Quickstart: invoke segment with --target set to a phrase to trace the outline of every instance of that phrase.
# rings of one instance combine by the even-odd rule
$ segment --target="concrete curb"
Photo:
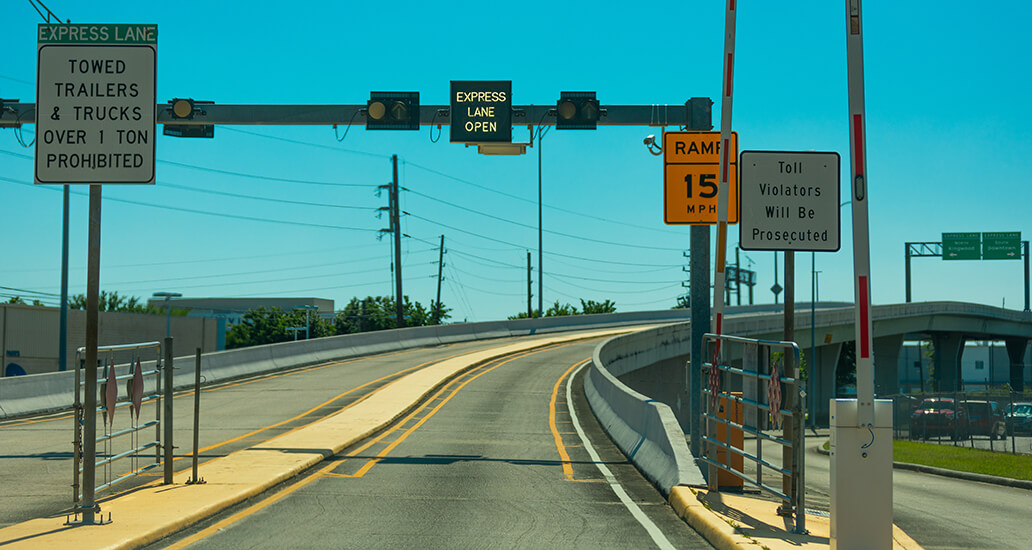
[[[924,473],[965,480],[1023,489],[1032,490],[1032,481],[1028,480],[1022,480],[997,476],[952,470],[924,465],[899,462],[893,461],[893,468]],[[818,445],[814,448],[819,454],[826,455],[830,455],[830,451],[823,449],[823,445]]]
[[[737,550],[740,546],[755,545],[755,541],[735,532],[733,527],[706,508],[704,504],[697,499],[695,491],[686,486],[677,486],[670,490],[669,502],[675,512],[712,545],[719,550]]]

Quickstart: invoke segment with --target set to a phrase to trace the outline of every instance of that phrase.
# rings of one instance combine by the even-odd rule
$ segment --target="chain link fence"
[[[997,452],[1006,452],[1032,455],[1032,392],[1013,392],[1008,389],[991,389],[963,392],[936,392],[916,393],[885,396],[893,401],[893,416],[894,438],[976,448]]]

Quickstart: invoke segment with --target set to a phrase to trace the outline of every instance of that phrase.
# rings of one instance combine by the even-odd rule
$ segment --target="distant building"
[[[288,298],[253,297],[243,298],[191,298],[182,297],[171,299],[172,309],[190,309],[188,317],[208,317],[225,319],[226,323],[230,325],[238,323],[246,312],[263,306],[268,309],[275,307],[285,311],[290,311],[295,308],[303,306],[316,306],[319,314],[325,316],[332,315],[334,311],[334,300],[310,297]],[[165,306],[165,298],[152,298],[147,301],[149,306],[162,310]]]
[[[86,314],[84,310],[68,309],[67,364],[63,369],[59,366],[60,308],[9,304],[0,304],[0,357],[2,361],[1,376],[43,373],[69,369],[75,364],[77,348],[85,345]],[[117,312],[99,312],[98,344],[102,346],[159,341],[165,337],[167,319],[165,315]],[[198,347],[205,353],[224,348],[224,323],[218,319],[171,316],[170,327],[174,351],[178,355],[189,355]]]
[[[961,356],[961,372],[962,386],[964,390],[984,389],[987,385],[1002,386],[1010,382],[1010,361],[1004,342],[967,341]],[[931,347],[927,341],[922,342],[919,349],[918,342],[906,341],[900,353],[899,364],[899,383],[901,391],[918,391],[923,377],[926,391],[932,391],[931,375],[932,359],[926,355],[931,351]],[[1023,368],[1026,387],[1032,387],[1032,368]],[[1029,352],[1027,347],[1026,356]]]

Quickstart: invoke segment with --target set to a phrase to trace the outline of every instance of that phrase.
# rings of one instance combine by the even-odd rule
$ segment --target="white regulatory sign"
[[[40,24],[38,31],[38,53],[36,111],[35,184],[153,184],[155,180],[156,25],[106,24]]]
[[[739,162],[740,200],[740,248],[749,250],[837,251],[840,247],[840,158],[836,152],[743,151]]]

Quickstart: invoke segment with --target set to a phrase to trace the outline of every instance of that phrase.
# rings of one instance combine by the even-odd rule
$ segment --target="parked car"
[[[969,437],[970,430],[968,414],[963,405],[959,405],[953,398],[925,398],[910,416],[910,439],[920,438],[927,439],[933,436],[947,436],[955,440]]]
[[[1013,435],[1017,433],[1027,433],[1032,434],[1032,403],[1014,403],[1009,407],[1005,417],[1006,431],[1008,435]]]
[[[1005,433],[1005,416],[995,401],[969,400],[962,403],[963,407],[967,410],[971,435],[980,435],[987,436],[993,440],[1004,437]]]

